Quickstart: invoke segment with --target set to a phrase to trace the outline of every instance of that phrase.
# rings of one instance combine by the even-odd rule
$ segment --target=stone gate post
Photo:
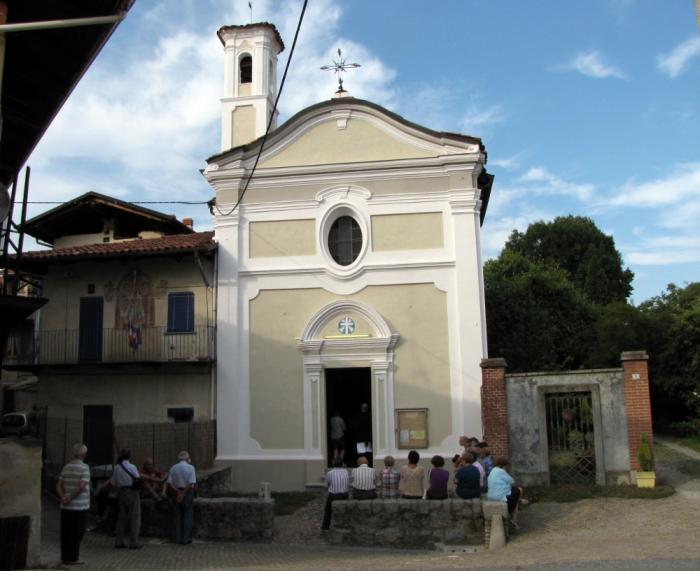
[[[502,358],[490,358],[481,360],[482,375],[481,398],[483,432],[484,439],[489,445],[494,459],[501,456],[509,457],[508,420],[505,371],[507,362]]]

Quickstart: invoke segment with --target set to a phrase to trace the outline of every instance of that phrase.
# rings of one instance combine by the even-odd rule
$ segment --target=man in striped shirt
[[[369,467],[367,457],[361,456],[357,459],[358,467],[352,470],[353,499],[361,500],[368,499],[374,499],[377,497],[376,488],[377,477],[374,468]]]
[[[328,493],[325,505],[324,516],[321,528],[322,531],[329,531],[332,515],[332,502],[336,500],[348,500],[349,478],[347,469],[341,467],[342,462],[339,456],[333,460],[333,467],[326,475],[325,482],[328,489]]]
[[[79,442],[72,447],[73,459],[62,468],[56,487],[60,501],[61,513],[61,523],[60,538],[62,563],[72,565],[79,564],[79,549],[85,531],[87,514],[90,507],[90,469],[84,462],[87,452],[87,447]]]

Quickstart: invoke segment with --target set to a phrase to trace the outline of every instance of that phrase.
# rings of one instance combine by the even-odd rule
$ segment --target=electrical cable
[[[307,5],[308,0],[304,0],[302,8],[290,52],[283,75],[266,130],[262,138],[256,158],[250,173],[247,178],[245,185],[238,199],[234,205],[229,211],[225,213],[220,210],[215,202],[211,205],[221,216],[228,216],[232,214],[241,203],[247,191],[258,164],[274,119],[280,97],[283,91],[288,72],[292,59]]]
[[[171,204],[194,205],[206,205],[210,201],[122,201],[131,204]],[[71,201],[27,201],[27,204],[66,204]]]

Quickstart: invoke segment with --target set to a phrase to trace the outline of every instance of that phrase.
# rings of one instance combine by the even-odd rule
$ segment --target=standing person
[[[480,452],[480,460],[485,470],[485,473],[487,480],[493,467],[494,467],[494,462],[488,445],[485,441],[479,444]]]
[[[399,487],[400,475],[399,471],[394,468],[395,459],[391,455],[384,457],[384,468],[379,475],[381,494],[382,498],[387,499],[393,499],[398,498],[399,492]]]
[[[408,455],[408,465],[401,468],[402,496],[405,499],[422,499],[424,492],[424,471],[423,467],[418,465],[420,458],[419,453],[415,450],[411,450]]]
[[[469,450],[473,457],[473,466],[476,467],[479,472],[480,476],[480,484],[483,491],[487,490],[486,489],[486,472],[484,466],[479,462],[480,454],[480,450],[478,447],[474,447]]]
[[[74,565],[82,563],[79,559],[80,544],[85,533],[87,513],[90,507],[90,469],[84,461],[87,453],[87,447],[81,443],[76,443],[72,449],[73,459],[64,466],[60,474],[56,488],[60,500],[61,514],[60,543],[61,547],[61,559],[64,564]]]
[[[120,452],[117,464],[114,468],[110,482],[113,487],[118,490],[117,503],[119,509],[115,535],[115,548],[125,548],[126,544],[124,540],[125,529],[128,523],[129,531],[129,549],[139,549],[143,546],[139,542],[140,527],[141,523],[140,496],[141,479],[138,469],[130,462],[131,454],[129,449],[124,448]]]
[[[358,456],[365,456],[368,461],[369,466],[372,466],[372,419],[369,411],[369,407],[367,403],[362,403],[360,407],[360,411],[354,420],[354,429],[356,445],[356,451]]]
[[[349,488],[349,475],[346,469],[341,467],[341,463],[339,458],[335,458],[332,462],[333,468],[326,473],[325,482],[328,492],[325,504],[324,515],[320,531],[324,532],[329,530],[332,516],[332,503],[336,500],[347,500]]]
[[[196,488],[196,472],[188,452],[183,450],[178,455],[178,462],[170,470],[167,481],[170,490],[174,497],[175,522],[174,539],[175,543],[184,545],[191,544],[192,540],[194,492]]]
[[[473,465],[475,457],[471,452],[465,452],[462,462],[463,464],[455,473],[456,494],[463,499],[467,499],[480,498],[482,490],[480,471]]]
[[[432,467],[430,470],[428,475],[429,487],[426,493],[426,498],[438,500],[447,499],[448,495],[447,486],[449,479],[449,472],[443,468],[445,461],[443,457],[439,455],[434,455],[431,460]]]
[[[333,415],[330,419],[330,432],[331,444],[333,451],[333,461],[338,458],[342,464],[344,463],[345,449],[345,438],[346,426],[344,420],[340,415],[340,411],[336,409]]]
[[[522,488],[516,486],[514,478],[507,472],[508,461],[504,456],[497,459],[488,479],[488,488],[487,499],[491,501],[507,502],[508,509],[513,527],[517,529],[520,528],[517,522],[518,506],[522,492]]]
[[[368,466],[368,461],[364,456],[360,456],[357,461],[358,467],[352,470],[353,499],[361,500],[370,499],[374,499],[377,497],[376,488],[377,478],[375,469]]]

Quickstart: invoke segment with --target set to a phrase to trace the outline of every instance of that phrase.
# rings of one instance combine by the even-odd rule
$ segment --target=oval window
[[[362,248],[362,232],[357,222],[350,216],[342,216],[335,220],[330,229],[328,237],[328,245],[329,251],[333,259],[340,265],[345,266],[349,265],[356,260],[359,255]]]

